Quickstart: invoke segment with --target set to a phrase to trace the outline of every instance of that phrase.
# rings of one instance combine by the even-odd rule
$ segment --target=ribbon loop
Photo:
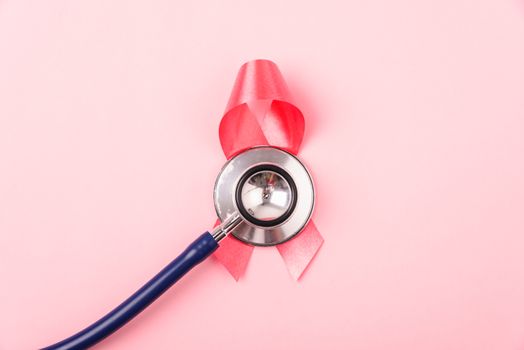
[[[279,100],[291,102],[291,97],[288,88],[280,71],[275,63],[271,61],[258,59],[248,62],[241,66],[239,71],[229,100],[226,109],[226,113],[230,110],[239,105],[245,103],[255,100]]]
[[[276,64],[267,60],[256,60],[248,62],[241,67],[234,85],[226,110],[219,127],[219,135],[221,144],[225,154],[228,159],[246,149],[258,146],[269,145],[283,149],[293,154],[297,154],[304,135],[304,118],[300,110],[291,103],[291,97],[286,84]]]

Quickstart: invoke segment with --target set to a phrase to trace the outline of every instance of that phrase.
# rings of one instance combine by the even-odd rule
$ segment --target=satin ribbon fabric
[[[293,104],[288,88],[276,64],[268,60],[256,60],[245,63],[239,70],[225,113],[222,118],[219,129],[220,142],[225,155],[228,159],[245,150],[257,146],[271,146],[280,148],[296,155],[303,139],[305,123],[301,111]],[[293,278],[299,280],[320,248],[324,240],[311,220],[303,231],[290,240],[276,246],[288,270]],[[226,268],[237,281],[244,274],[251,256],[254,247],[244,243],[237,239],[232,235],[228,235],[220,244],[220,248],[213,254]]]

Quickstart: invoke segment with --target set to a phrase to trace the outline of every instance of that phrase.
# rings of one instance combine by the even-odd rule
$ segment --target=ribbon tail
[[[284,243],[277,245],[277,249],[282,257],[287,268],[292,277],[296,280],[299,280],[318,252],[324,241],[323,238],[312,221],[309,222],[309,223],[299,235],[292,239]]]
[[[254,247],[246,244],[237,239],[234,236],[230,235],[219,242],[219,248],[214,252],[214,256],[228,271],[237,282],[244,274],[252,254]],[[219,223],[218,219],[215,226]]]

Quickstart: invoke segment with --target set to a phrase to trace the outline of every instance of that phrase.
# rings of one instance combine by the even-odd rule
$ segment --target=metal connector
[[[221,241],[224,238],[240,224],[243,220],[238,212],[235,212],[231,215],[219,225],[214,228],[211,234],[217,243]]]

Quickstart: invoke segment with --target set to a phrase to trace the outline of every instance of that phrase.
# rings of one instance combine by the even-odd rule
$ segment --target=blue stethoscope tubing
[[[176,258],[142,287],[126,300],[102,318],[81,331],[70,337],[53,345],[47,347],[41,350],[77,350],[89,348],[102,340],[123,326],[159,297],[176,282],[194,267],[203,261],[213,253],[219,246],[215,237],[208,232],[207,231],[192,243]]]

